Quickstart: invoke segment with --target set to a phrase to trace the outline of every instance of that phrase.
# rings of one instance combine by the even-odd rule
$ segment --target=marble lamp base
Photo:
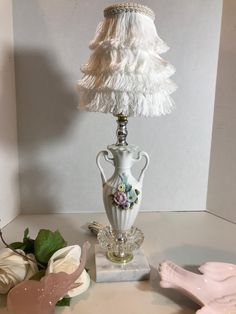
[[[135,281],[148,280],[150,275],[150,267],[146,257],[140,249],[135,252],[134,257],[132,261],[126,264],[120,264],[112,262],[106,258],[106,251],[102,249],[99,245],[95,245],[95,254],[96,276],[96,282],[112,282],[131,281]]]

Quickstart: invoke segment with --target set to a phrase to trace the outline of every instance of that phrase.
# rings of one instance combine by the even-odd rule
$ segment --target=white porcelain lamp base
[[[96,276],[96,282],[110,282],[133,281],[137,281],[148,280],[150,275],[150,267],[146,257],[140,249],[135,252],[134,257],[132,261],[126,264],[120,264],[112,262],[108,260],[106,255],[106,251],[102,249],[99,245],[95,245],[95,254]]]

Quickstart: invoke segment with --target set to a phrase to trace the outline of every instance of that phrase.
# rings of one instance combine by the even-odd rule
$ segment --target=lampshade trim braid
[[[115,4],[108,7],[104,9],[104,17],[108,18],[121,13],[126,12],[135,12],[140,13],[146,15],[152,19],[153,20],[155,20],[155,15],[153,11],[149,8],[146,6],[136,3],[118,3],[120,4]]]

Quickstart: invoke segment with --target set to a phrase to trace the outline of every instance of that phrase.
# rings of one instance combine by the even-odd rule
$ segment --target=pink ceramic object
[[[12,314],[53,314],[55,310],[55,304],[64,296],[65,296],[70,289],[75,287],[76,284],[74,284],[76,280],[81,274],[84,269],[86,261],[88,250],[90,246],[89,242],[85,242],[82,249],[82,255],[81,262],[79,266],[73,273],[69,274],[63,272],[55,273],[51,273],[42,278],[40,281],[30,280],[25,281],[15,286],[9,293],[7,299],[7,303],[8,311]]]
[[[196,313],[214,314],[215,313],[236,314],[236,265],[232,264],[212,262],[207,263],[201,266],[199,269],[202,274],[197,274],[186,270],[169,261],[165,261],[159,265],[159,271],[161,278],[160,286],[164,288],[173,288],[178,290],[188,296],[202,306],[204,307]]]
[[[233,295],[228,295],[218,299],[212,301],[207,305],[203,307],[195,313],[200,314],[236,314],[236,294],[231,294]]]
[[[203,274],[204,274],[212,279],[217,281],[221,281],[226,279],[232,276],[236,276],[236,265],[234,264],[225,263],[221,262],[208,262],[199,267],[200,272]]]

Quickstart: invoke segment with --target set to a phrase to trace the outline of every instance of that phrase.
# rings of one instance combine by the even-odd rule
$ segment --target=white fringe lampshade
[[[112,5],[104,10],[104,15],[105,19],[98,26],[95,37],[90,44],[90,48],[92,53],[88,61],[81,69],[84,75],[78,83],[78,87],[80,96],[80,108],[88,111],[108,113],[130,117],[141,116],[156,116],[168,114],[173,110],[174,103],[170,95],[176,90],[176,86],[169,78],[175,71],[174,67],[169,63],[160,57],[160,54],[167,51],[168,47],[158,35],[156,29],[154,22],[155,16],[153,11],[147,7],[139,4],[131,3],[121,3]]]

